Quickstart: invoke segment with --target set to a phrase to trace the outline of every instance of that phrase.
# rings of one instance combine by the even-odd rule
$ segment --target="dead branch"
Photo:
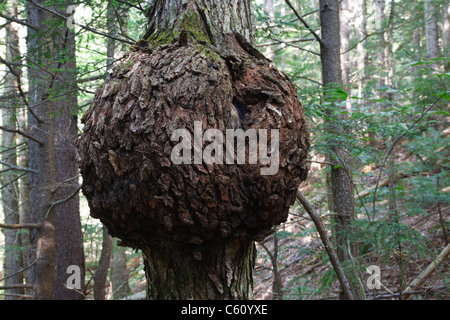
[[[38,171],[30,168],[26,168],[18,167],[14,165],[7,163],[3,161],[0,161],[0,164],[4,166],[9,167],[0,171],[0,174],[5,172],[14,170],[15,171],[21,171],[34,173],[38,173]]]
[[[448,244],[433,262],[430,263],[427,267],[417,278],[413,280],[409,286],[404,290],[404,292],[408,292],[413,290],[415,288],[420,287],[423,283],[439,266],[448,256],[450,253],[450,244]],[[409,299],[411,298],[411,294],[405,294],[405,299]]]
[[[7,290],[21,288],[27,289],[25,288],[34,288],[34,286],[29,284],[16,284],[12,285],[0,286],[0,290]]]
[[[96,34],[109,38],[117,41],[126,43],[132,45],[134,44],[134,42],[124,39],[113,36],[100,31],[96,30],[85,25],[80,24],[78,23],[74,23],[78,26],[81,27],[81,28]],[[68,15],[67,17],[57,11],[45,6],[35,2],[31,0],[28,0],[28,2],[39,8],[52,14],[59,17],[60,18],[65,20],[69,19]]]
[[[39,29],[35,26],[29,23],[19,19],[17,19],[13,17],[8,16],[0,12],[0,17],[1,17],[9,21],[18,23],[19,24],[20,24],[33,29],[36,30],[38,30]]]
[[[298,12],[289,0],[285,0],[286,4],[290,7],[296,16],[311,33],[317,40],[322,46],[326,46],[321,38],[309,25]]]
[[[348,300],[355,300],[348,281],[331,242],[327,234],[327,231],[320,217],[316,214],[314,209],[301,192],[298,189],[297,194],[297,198],[302,205],[305,209],[313,221],[319,233],[320,237],[329,257],[334,269],[336,273],[342,289],[345,296]]]
[[[0,130],[2,130],[13,133],[17,133],[23,136],[40,144],[41,145],[45,144],[44,143],[38,139],[19,129],[8,128],[3,126],[0,126]]]
[[[433,291],[437,291],[448,288],[445,286],[439,286],[437,287],[427,287],[420,290],[408,291],[406,291],[398,293],[394,293],[379,295],[375,296],[374,299],[383,299],[387,298],[400,297],[405,295],[418,294],[424,294],[429,293]]]
[[[79,186],[74,192],[65,198],[59,200],[52,203],[48,210],[46,214],[46,218],[48,217],[51,211],[54,207],[64,203],[70,200],[81,190],[81,186]]]
[[[41,225],[37,224],[0,224],[0,228],[7,229],[40,229],[41,227]]]

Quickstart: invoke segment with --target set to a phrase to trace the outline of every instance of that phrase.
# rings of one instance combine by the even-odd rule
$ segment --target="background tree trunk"
[[[350,77],[350,20],[351,22],[350,11],[349,0],[342,0],[340,3],[340,24],[341,54],[341,64],[342,74],[343,90],[347,93],[348,97],[351,97]],[[351,100],[352,99],[348,98],[346,102],[346,108],[348,112],[352,112],[352,105]]]
[[[53,299],[63,300],[83,300],[85,270],[79,206],[79,181],[78,167],[76,157],[76,141],[78,136],[77,119],[77,95],[75,91],[76,83],[75,32],[67,27],[65,21],[63,26],[55,31],[60,36],[55,39],[55,53],[63,62],[58,64],[58,77],[61,81],[55,80],[54,88],[64,97],[54,100],[56,113],[53,119],[55,123],[55,134],[54,138],[55,150],[56,184],[56,201],[64,201],[55,207],[57,215],[55,241],[56,260],[55,279],[53,291]],[[67,289],[66,282],[68,277],[67,270],[70,265],[79,266],[81,273],[81,288],[74,290]]]
[[[353,223],[354,217],[354,206],[353,185],[349,173],[349,157],[345,147],[333,144],[330,151],[331,160],[340,166],[331,166],[330,182],[332,197],[332,210],[337,213],[336,226],[336,235],[337,253],[340,263],[351,260],[348,253],[349,249],[348,240],[345,235]],[[340,37],[339,0],[331,1],[320,0],[320,10],[321,36],[322,42],[321,47],[322,79],[325,90],[325,99],[330,101],[328,94],[328,90],[335,86],[342,86],[341,54]],[[354,257],[356,257],[356,251],[353,245],[349,245]],[[334,127],[330,128],[335,133],[343,129]],[[355,281],[355,277],[349,277],[350,282]],[[355,298],[359,296],[356,291],[354,293]],[[357,291],[357,286],[353,286],[353,290]],[[331,115],[331,109],[326,112]]]
[[[266,12],[269,18],[269,24],[271,25],[275,22],[274,7],[273,0],[264,0],[264,9]],[[272,46],[267,46],[265,53],[265,55],[268,59],[273,61],[275,57],[275,54]]]
[[[425,35],[426,51],[426,55],[428,59],[432,59],[438,57],[439,53],[439,30],[437,22],[437,13],[438,15],[437,9],[432,0],[424,0],[424,10],[425,18],[424,16],[425,26]],[[439,69],[438,63],[434,63],[429,65],[435,70]]]
[[[83,299],[84,283],[84,262],[78,202],[78,170],[75,156],[76,152],[75,143],[77,136],[77,118],[72,114],[77,105],[75,85],[75,42],[73,32],[67,28],[65,21],[55,17],[54,15],[27,2],[27,14],[29,23],[38,27],[39,33],[33,28],[28,28],[27,48],[30,61],[28,69],[30,103],[32,112],[28,113],[28,134],[36,139],[28,139],[28,166],[38,173],[29,173],[30,223],[41,224],[41,229],[30,232],[30,262],[36,262],[29,271],[28,282],[34,285],[34,299]],[[66,289],[67,269],[71,265],[79,266],[81,274],[79,291]],[[42,47],[49,51],[50,55],[44,53]],[[43,70],[50,70],[50,76]]]
[[[450,5],[446,2],[444,0],[442,7],[442,36],[443,54],[444,56],[448,56],[450,52]],[[450,69],[450,62],[447,62],[445,66],[445,70],[447,73]]]
[[[102,249],[100,257],[94,277],[94,289],[93,287],[94,300],[106,300],[106,283],[109,269],[110,265],[111,255],[113,243],[113,237],[110,236],[105,226],[103,226],[102,239],[103,237],[102,245]]]
[[[119,300],[125,298],[130,295],[129,277],[129,273],[127,267],[127,261],[126,248],[117,245],[117,240],[113,242],[112,254],[111,269],[111,280],[113,296],[115,300]]]
[[[9,151],[3,151],[1,155],[2,162],[8,164],[1,167],[6,171],[2,176],[2,188],[1,192],[2,200],[2,205],[5,224],[20,224],[20,212],[19,208],[20,198],[18,178],[20,172],[11,170],[8,165],[17,166],[17,153],[16,149],[17,145],[16,134],[11,132],[2,131],[2,147]],[[18,271],[24,267],[21,251],[20,251],[22,244],[20,231],[8,229],[3,230],[5,238],[5,254],[3,264],[5,286],[19,284],[23,284],[23,273]],[[19,30],[19,24],[12,22],[6,26],[6,52],[5,57],[6,61],[12,65],[20,63]],[[18,126],[16,109],[19,104],[14,97],[4,105],[2,111],[2,126],[14,129]],[[10,70],[5,77],[5,89],[3,93],[6,95],[16,96],[20,90],[18,89],[19,81],[17,75],[21,73],[20,68],[15,67],[13,71]],[[24,295],[24,288],[18,288],[5,291],[5,299],[10,300],[19,299],[19,295]],[[7,7],[7,15],[12,16],[17,16],[17,0],[9,0]]]
[[[38,173],[29,173],[30,223],[41,224],[41,229],[30,231],[30,249],[29,262],[33,264],[28,273],[28,282],[34,286],[33,298],[40,300],[44,299],[48,300],[52,298],[55,264],[55,238],[56,212],[50,209],[51,204],[54,200],[53,192],[56,186],[56,173],[54,169],[55,157],[53,135],[54,137],[54,124],[52,120],[52,115],[55,111],[53,102],[48,101],[48,90],[50,86],[48,75],[30,62],[28,69],[29,93],[29,103],[36,106],[33,109],[34,115],[29,111],[28,118],[28,133],[40,142],[28,138],[28,165]],[[33,61],[39,61],[44,65],[52,64],[40,51],[38,43],[45,43],[45,47],[53,49],[52,42],[47,39],[40,38],[38,33],[32,28],[28,28],[28,36],[27,41],[28,57]],[[51,14],[42,10],[27,2],[27,21],[41,30],[46,30],[45,21],[51,21]]]
[[[366,0],[356,0],[354,4],[354,14],[355,28],[358,35],[357,54],[358,58],[356,64],[357,62],[358,82],[358,97],[363,98],[363,92],[367,78],[367,72],[366,68],[367,62],[367,54],[364,48],[364,40],[363,40],[366,36],[367,31],[366,12]]]

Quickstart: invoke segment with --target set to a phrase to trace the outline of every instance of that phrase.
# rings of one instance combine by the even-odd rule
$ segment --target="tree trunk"
[[[51,138],[54,134],[54,126],[51,115],[55,113],[53,103],[47,100],[48,95],[47,90],[50,84],[47,76],[42,70],[30,64],[28,68],[29,90],[29,103],[35,105],[33,109],[35,116],[29,111],[28,118],[28,133],[39,141],[28,139],[28,166],[38,172],[29,174],[30,223],[41,224],[41,229],[30,231],[30,247],[29,262],[35,264],[29,269],[27,281],[34,286],[33,297],[38,300],[50,300],[52,296],[55,264],[55,236],[56,214],[54,210],[50,210],[50,206],[53,201],[53,192],[56,186],[56,173],[54,169],[55,159],[54,142]],[[40,44],[45,43],[44,47],[53,48],[49,40],[40,38],[38,33],[32,28],[28,28],[28,36],[27,40],[28,56],[32,61],[40,61],[42,65],[47,66],[51,64],[39,50]],[[27,21],[43,30],[47,28],[43,22],[51,20],[51,14],[42,10],[27,2]]]
[[[102,249],[96,272],[94,276],[94,289],[93,287],[94,300],[106,300],[106,282],[110,265],[111,256],[113,243],[113,237],[110,236],[105,226],[103,226],[103,233]]]
[[[443,56],[448,56],[450,53],[450,5],[445,1],[443,2],[442,15],[442,36],[443,52]],[[447,61],[447,62],[445,66],[445,72],[449,72],[450,70],[450,62]]]
[[[117,245],[117,241],[114,241],[112,249],[111,274],[110,278],[111,278],[113,297],[115,300],[119,300],[125,298],[130,295],[129,277],[129,273],[127,267],[127,261],[126,248]]]
[[[253,272],[256,250],[253,242],[246,244],[236,240],[211,244],[204,252],[187,250],[185,246],[174,244],[164,248],[149,247],[142,248],[148,285],[148,299],[162,300],[166,299],[199,300],[221,300],[252,299],[253,283]]]
[[[113,236],[122,240],[121,245],[142,249],[145,260],[149,299],[250,299],[252,292],[252,276],[254,261],[254,241],[260,241],[273,231],[273,226],[286,221],[290,206],[294,203],[298,186],[307,176],[306,156],[309,145],[309,135],[295,86],[284,74],[275,69],[263,55],[253,47],[252,14],[249,0],[227,1],[174,0],[170,1],[154,1],[147,12],[149,29],[142,39],[135,44],[109,76],[104,86],[98,90],[91,106],[83,118],[84,129],[79,141],[80,166],[83,177],[83,191],[89,202],[92,217],[101,219]],[[280,164],[277,172],[268,172],[264,154],[259,162],[243,163],[230,160],[234,153],[247,152],[253,156],[255,149],[246,146],[226,154],[217,149],[214,162],[207,155],[203,160],[198,157],[203,149],[202,142],[195,138],[193,152],[180,163],[173,156],[180,144],[174,143],[174,134],[202,131],[202,125],[228,135],[249,129],[257,130],[260,134],[259,153],[268,152],[268,136],[264,137],[264,130],[271,130],[271,155],[281,151],[271,164]],[[283,139],[279,140],[278,131],[282,131]],[[122,78],[123,71],[130,75]]]
[[[1,160],[7,165],[3,165],[2,184],[1,196],[5,224],[20,224],[19,195],[18,172],[12,171],[7,171],[10,169],[9,165],[17,166],[16,134],[10,132],[2,131],[2,147],[9,151],[7,152],[3,151],[1,155]],[[21,235],[17,230],[3,229],[5,240],[5,252],[3,264],[5,286],[19,284],[23,284],[23,274],[19,270],[23,268],[23,261],[20,247],[22,246]],[[5,60],[12,64],[20,63],[19,30],[17,23],[12,22],[6,25],[6,51]],[[2,111],[2,126],[15,129],[17,125],[16,118],[17,115],[16,108],[19,103],[14,98],[4,105]],[[7,72],[4,82],[4,94],[14,96],[19,92],[18,86],[19,82],[16,75],[21,73],[20,69],[16,67],[14,71]],[[18,295],[24,294],[23,288],[5,290],[5,299],[10,300],[20,299]],[[17,0],[10,0],[7,6],[7,14],[13,17],[17,15]]]
[[[349,261],[350,259],[348,252],[349,248],[347,244],[348,240],[345,235],[352,226],[354,218],[354,206],[353,185],[349,173],[349,158],[348,153],[342,146],[334,145],[330,150],[330,155],[335,163],[341,166],[331,166],[331,172],[330,181],[332,197],[332,205],[333,211],[337,213],[336,228],[336,234],[337,254],[340,262]],[[342,86],[342,81],[340,39],[339,0],[332,1],[320,0],[320,6],[321,40],[322,38],[321,51],[322,73],[323,84],[325,88],[325,99],[331,101],[328,96],[328,90],[333,86]],[[341,130],[331,123],[326,124],[335,134]],[[353,246],[349,246],[353,252],[354,258],[356,253]],[[355,276],[349,279],[355,281]],[[357,291],[356,285],[353,289]],[[360,296],[354,293],[355,297]],[[331,110],[326,111],[331,114]]]
[[[425,33],[426,51],[426,55],[428,59],[432,59],[438,57],[439,53],[439,31],[437,21],[437,10],[432,0],[424,0],[425,26]],[[438,63],[434,63],[429,65],[435,70],[439,69]]]
[[[76,142],[78,133],[77,122],[77,94],[74,90],[76,86],[76,75],[75,34],[74,30],[67,28],[64,21],[64,26],[56,30],[55,45],[55,55],[65,62],[58,64],[58,80],[54,80],[54,89],[64,97],[54,100],[56,113],[53,118],[55,125],[55,133],[54,142],[55,148],[56,188],[56,201],[63,201],[55,207],[57,216],[55,233],[55,256],[56,260],[55,279],[53,291],[53,299],[62,300],[83,300],[85,271],[83,245],[82,239],[78,192],[79,188],[79,176],[76,158]],[[76,266],[80,268],[80,278],[81,287],[76,290],[68,289],[66,285],[68,275],[67,271],[69,266]]]
[[[75,143],[77,136],[77,118],[72,113],[77,104],[75,90],[75,46],[74,33],[67,28],[64,21],[28,2],[27,7],[28,21],[39,29],[39,33],[32,28],[28,28],[28,56],[31,61],[40,61],[39,67],[32,63],[29,64],[29,98],[33,111],[28,113],[28,134],[36,138],[28,140],[28,165],[38,173],[29,173],[30,223],[41,224],[41,229],[30,232],[30,246],[29,263],[36,262],[28,273],[28,282],[34,285],[34,297],[39,300],[60,299],[83,299],[84,283],[84,263],[78,202],[78,173],[75,156]],[[81,287],[73,290],[67,288],[68,266],[78,266]],[[51,69],[54,76],[50,76],[42,70]],[[52,55],[44,54],[42,48],[48,49]],[[55,99],[50,95],[61,96]]]
[[[160,248],[149,246],[142,248],[148,284],[148,299],[251,299],[253,287],[252,275],[254,263],[254,242],[244,243],[237,241],[228,241],[223,243],[214,243],[198,252],[192,251],[183,246],[176,244]],[[234,33],[240,33],[249,43],[254,43],[253,26],[253,15],[251,11],[251,3],[247,0],[229,1],[217,1],[211,0],[197,1],[199,5],[200,18],[204,21],[209,39],[213,45],[221,51],[229,50],[232,45],[229,41],[227,35]],[[194,3],[189,0],[175,0],[176,5],[167,7],[165,1],[156,1],[148,13],[149,19],[149,32],[154,34],[172,26],[168,22],[175,21],[183,15],[177,8],[182,8],[181,4]]]
[[[367,77],[366,64],[367,66],[367,56],[366,51],[364,48],[364,39],[366,35],[367,31],[366,14],[366,0],[356,0],[354,4],[355,29],[358,35],[357,53],[358,53],[357,65],[358,75],[358,97],[363,99],[363,92],[365,85]]]
[[[272,25],[275,21],[274,9],[273,0],[264,0],[264,9],[269,19],[269,24]],[[275,54],[272,46],[267,46],[265,53],[265,55],[269,60],[273,61],[275,57]]]
[[[352,106],[350,98],[351,94],[350,79],[350,19],[351,21],[350,13],[349,0],[342,0],[340,3],[340,28],[341,50],[341,64],[342,74],[343,90],[347,93],[348,97],[346,104],[347,111],[351,113],[352,109]]]

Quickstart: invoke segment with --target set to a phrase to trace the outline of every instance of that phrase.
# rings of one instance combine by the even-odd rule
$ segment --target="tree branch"
[[[298,189],[297,194],[297,199],[302,205],[305,209],[314,223],[317,229],[323,244],[326,250],[334,269],[336,273],[341,286],[343,292],[345,296],[348,300],[355,300],[349,284],[347,278],[339,261],[337,255],[329,238],[327,234],[327,231],[320,217],[316,214],[314,209],[301,192]]]
[[[275,41],[273,42],[258,44],[257,43],[256,47],[262,47],[271,46],[279,44],[281,40],[279,40],[275,38],[270,38]],[[314,39],[294,39],[290,40],[282,40],[285,42],[282,42],[287,44],[290,43],[305,42],[314,41]]]
[[[47,218],[49,214],[52,209],[56,206],[66,202],[70,200],[81,190],[81,186],[79,186],[72,194],[65,198],[59,200],[52,203],[47,212],[46,216]]]
[[[404,292],[408,292],[415,288],[420,287],[425,280],[429,277],[450,254],[450,244],[448,244],[433,262],[431,262],[423,272],[414,280],[411,283],[404,291]],[[406,298],[406,299],[410,299],[411,294],[405,294]]]
[[[34,286],[30,284],[13,284],[15,285],[0,286],[0,290],[7,290],[21,288],[34,288]]]
[[[377,192],[379,185],[382,173],[384,169],[386,162],[397,143],[405,136],[407,132],[417,125],[418,122],[437,104],[441,99],[440,97],[424,111],[418,119],[393,141],[385,157],[381,166],[376,185],[374,191],[372,214],[373,218],[375,217],[375,205],[377,194]]]
[[[76,23],[74,24],[86,30],[105,37],[110,38],[117,41],[126,43],[132,45],[135,43],[128,40],[116,37],[96,30],[85,25],[79,24],[80,23]],[[62,19],[66,20],[70,18],[58,12],[57,11],[42,5],[31,0],[27,0],[28,2],[41,9],[57,16]]]
[[[320,54],[311,50],[303,48],[294,44],[287,42],[283,40],[277,39],[272,38],[272,40],[277,41],[275,42],[281,43],[294,48],[311,53],[315,55],[320,56]]]
[[[38,173],[39,172],[35,170],[30,168],[26,168],[18,167],[14,165],[1,161],[0,160],[0,164],[4,166],[6,166],[9,168],[0,171],[0,174],[5,172],[13,170],[16,171],[21,171],[34,173]]]
[[[38,139],[34,137],[19,129],[8,128],[3,126],[0,126],[0,130],[2,130],[13,133],[17,133],[23,136],[40,144],[41,145],[45,144],[44,143]]]
[[[4,14],[0,12],[0,17],[1,17],[12,22],[15,22],[22,25],[26,26],[35,30],[39,30],[38,29],[37,27],[22,20],[11,17]]]
[[[41,225],[37,224],[0,224],[0,228],[7,229],[15,229],[13,230],[22,229],[40,229],[41,227]]]
[[[297,17],[303,24],[311,33],[317,40],[322,46],[326,46],[325,45],[321,38],[309,25],[298,12],[289,0],[285,0],[286,4],[292,9],[294,13]]]

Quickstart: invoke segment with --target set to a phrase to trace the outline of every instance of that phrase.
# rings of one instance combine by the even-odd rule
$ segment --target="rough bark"
[[[84,300],[84,258],[79,208],[79,198],[78,167],[76,159],[77,122],[78,118],[76,114],[78,102],[76,93],[70,86],[76,87],[76,81],[75,34],[73,30],[63,27],[56,31],[60,36],[55,38],[55,55],[65,58],[63,63],[58,63],[58,80],[54,80],[54,89],[65,96],[54,101],[56,113],[53,118],[55,129],[54,143],[55,147],[56,193],[56,201],[64,201],[55,207],[56,214],[55,253],[55,278],[53,292],[53,299],[64,300]],[[66,281],[68,277],[67,270],[70,265],[80,266],[81,288],[74,290],[66,288]]]
[[[253,264],[253,241],[262,239],[271,232],[273,226],[286,220],[289,208],[294,202],[298,185],[307,175],[306,155],[309,145],[308,133],[295,88],[288,78],[270,65],[268,60],[252,46],[250,1],[224,1],[177,1],[155,1],[148,11],[149,31],[113,70],[103,87],[98,90],[91,107],[82,119],[85,125],[79,144],[79,151],[84,193],[88,199],[92,217],[101,219],[112,235],[121,239],[123,245],[141,248],[144,254],[149,285],[149,297],[154,299],[169,298],[248,298],[251,291],[251,275]],[[225,137],[227,128],[233,133],[238,129],[255,129],[280,130],[279,171],[273,175],[261,175],[262,163],[237,165],[222,163],[196,163],[176,165],[171,159],[172,150],[179,143],[170,140],[175,129],[186,129],[191,133],[196,133],[195,120],[205,129],[218,129]],[[188,160],[196,160],[195,154],[204,147],[195,145],[194,156],[188,156]],[[247,158],[255,153],[245,146]],[[273,136],[272,132],[267,142],[270,147]]]
[[[178,243],[171,243],[166,247],[158,247],[150,246],[142,248],[144,257],[146,275],[148,282],[148,296],[152,299],[164,300],[169,299],[224,300],[251,299],[253,288],[253,271],[256,252],[253,242],[244,243],[238,239],[224,242],[214,242],[200,248],[188,248]]]
[[[79,267],[81,272],[81,287],[79,291],[83,292],[84,280],[84,263],[78,205],[78,189],[75,142],[77,135],[77,120],[72,111],[76,103],[76,95],[70,93],[75,79],[74,40],[72,31],[67,29],[63,20],[56,20],[55,16],[27,2],[27,11],[28,21],[33,25],[38,27],[39,33],[32,28],[28,29],[27,47],[30,60],[40,62],[39,68],[31,62],[29,66],[29,99],[33,112],[28,113],[28,134],[34,138],[28,140],[28,166],[37,172],[29,174],[30,223],[40,224],[41,228],[30,233],[30,263],[35,262],[29,272],[28,281],[34,285],[34,299],[82,299],[83,295],[77,291],[66,288],[68,275],[67,270],[68,266],[75,265]],[[41,68],[51,68],[55,76],[50,77]],[[46,48],[51,52],[51,56],[44,54],[41,48]],[[52,99],[51,93],[55,94],[62,98]],[[60,25],[53,24],[49,23],[58,21]]]
[[[47,89],[49,85],[48,80],[37,67],[29,66],[28,70],[29,88],[29,102],[36,105],[33,109],[39,120],[29,111],[28,118],[28,133],[40,141],[39,143],[31,139],[28,140],[28,166],[38,172],[29,175],[30,223],[41,224],[41,228],[30,232],[30,243],[29,263],[35,262],[29,270],[27,281],[34,286],[33,295],[35,299],[51,299],[54,279],[55,257],[55,232],[56,215],[54,210],[49,210],[53,199],[52,191],[56,187],[55,178],[56,173],[53,166],[55,162],[54,145],[51,137],[54,132],[54,125],[50,118],[54,111],[54,105],[46,99]],[[41,61],[42,65],[47,65],[51,63],[38,50],[39,37],[34,29],[28,27],[27,47],[28,51],[27,55],[34,61]],[[27,2],[27,21],[45,31],[44,21],[52,19],[50,14],[39,9]],[[45,43],[51,47],[50,43]]]
[[[17,143],[16,134],[10,132],[2,131],[2,147],[11,151],[1,153],[1,160],[7,164],[2,166],[5,171],[2,175],[1,181],[3,186],[1,191],[4,220],[4,224],[20,224],[19,198],[19,185],[17,181],[19,172],[9,171],[8,165],[16,166],[18,162],[16,148]],[[23,261],[22,256],[19,250],[22,245],[20,232],[16,230],[3,230],[5,241],[5,250],[3,264],[5,286],[19,284],[23,284],[23,273],[17,271],[23,268]],[[9,63],[14,64],[20,62],[19,29],[17,23],[12,22],[6,26],[6,51],[5,58]],[[10,128],[16,128],[16,107],[19,103],[14,100],[10,100],[4,105],[2,111],[2,126]],[[21,71],[16,67],[14,71],[10,71],[5,77],[4,82],[4,95],[15,95],[19,92],[18,88],[19,82],[17,76]],[[24,294],[24,288],[18,288],[5,291],[5,300],[12,300],[18,299],[20,295]],[[7,13],[10,16],[17,16],[17,0],[12,0],[8,2]]]

